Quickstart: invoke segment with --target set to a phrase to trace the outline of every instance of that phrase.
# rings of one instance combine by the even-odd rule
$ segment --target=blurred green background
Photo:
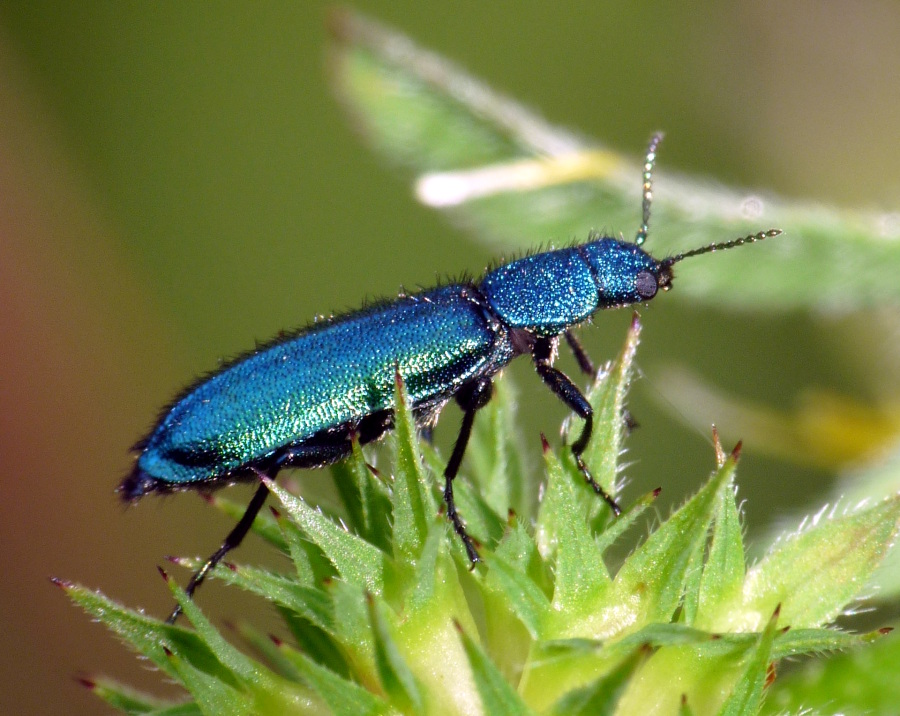
[[[160,406],[193,377],[282,329],[447,275],[478,274],[492,257],[485,249],[412,199],[408,178],[388,168],[357,139],[328,87],[324,3],[71,3],[39,2],[0,4],[0,534],[6,584],[0,591],[4,636],[0,713],[95,713],[104,709],[74,678],[99,671],[159,692],[159,680],[48,583],[50,574],[72,579],[162,616],[171,603],[153,568],[167,554],[207,554],[228,530],[229,523],[192,496],[147,500],[135,509],[122,509],[112,491],[129,466],[128,447],[147,430]],[[354,6],[396,27],[555,121],[637,157],[654,129],[668,132],[657,170],[699,173],[733,184],[850,207],[895,210],[900,204],[900,5],[846,2],[751,2],[711,7],[688,3],[495,3],[360,2]],[[696,486],[713,464],[707,436],[682,426],[662,408],[654,378],[666,365],[686,365],[726,392],[786,411],[807,386],[834,388],[869,404],[897,400],[898,371],[884,373],[858,332],[873,316],[734,313],[679,302],[677,289],[644,311],[644,341],[637,359],[648,377],[636,386],[632,408],[642,426],[630,441],[630,498],[661,484],[672,501]],[[747,444],[738,477],[752,533],[825,500],[833,478],[829,471],[776,462]],[[537,455],[537,433],[565,413],[524,365],[515,369],[525,420],[525,437]],[[202,605],[218,617],[251,618],[267,629],[278,623],[264,606],[212,585],[201,592]],[[622,311],[581,332],[593,357],[606,357],[620,345],[630,313]],[[448,413],[438,429],[439,445],[451,441],[457,417]],[[238,559],[266,559],[266,549],[250,541]]]

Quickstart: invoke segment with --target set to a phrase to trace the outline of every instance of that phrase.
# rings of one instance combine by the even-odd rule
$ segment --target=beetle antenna
[[[655,162],[658,147],[664,137],[664,133],[658,132],[652,136],[648,145],[643,168],[642,199],[642,223],[636,235],[635,242],[638,246],[642,245],[647,239],[651,209],[652,195],[652,173]]]
[[[669,267],[678,262],[686,258],[713,252],[720,250],[725,250],[746,244],[761,241],[765,239],[775,237],[783,233],[781,229],[771,229],[726,242],[716,243],[667,258],[662,261],[660,265]]]

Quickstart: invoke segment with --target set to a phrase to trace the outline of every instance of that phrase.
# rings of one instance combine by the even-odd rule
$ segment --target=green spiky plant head
[[[165,582],[184,611],[184,624],[174,626],[120,605],[97,592],[59,580],[69,597],[187,691],[185,702],[166,703],[103,678],[83,682],[122,712],[137,714],[492,714],[758,714],[776,684],[777,663],[785,657],[850,648],[874,640],[879,634],[855,635],[828,626],[853,600],[894,540],[900,518],[900,500],[895,498],[842,513],[831,513],[782,538],[755,566],[747,567],[734,482],[739,450],[718,454],[711,474],[694,495],[664,521],[647,514],[657,492],[636,499],[617,520],[586,485],[567,448],[545,446],[541,488],[529,491],[514,423],[514,401],[509,384],[500,381],[495,399],[480,414],[457,492],[460,510],[483,558],[473,569],[440,508],[443,458],[417,440],[413,418],[403,402],[397,413],[390,466],[375,473],[359,449],[332,470],[341,504],[314,506],[272,482],[278,506],[256,520],[255,532],[289,557],[293,568],[280,574],[245,565],[219,565],[212,576],[255,594],[281,612],[292,639],[267,638],[248,623],[238,624],[239,645],[232,644],[168,575]],[[604,368],[589,393],[597,424],[585,460],[605,489],[615,492],[624,431],[622,415],[640,329],[636,317],[619,358]],[[615,543],[631,550],[616,570],[610,569],[605,553]],[[236,507],[216,499],[228,511]]]

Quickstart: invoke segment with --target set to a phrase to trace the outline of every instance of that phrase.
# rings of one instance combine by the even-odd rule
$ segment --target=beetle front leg
[[[552,366],[551,362],[554,351],[553,339],[541,338],[536,341],[533,350],[533,362],[538,373],[554,394],[558,397],[585,422],[580,436],[571,447],[572,453],[578,467],[585,479],[595,492],[605,500],[616,516],[621,515],[621,508],[599,483],[594,480],[581,456],[588,444],[593,430],[593,410],[585,397],[565,374]]]

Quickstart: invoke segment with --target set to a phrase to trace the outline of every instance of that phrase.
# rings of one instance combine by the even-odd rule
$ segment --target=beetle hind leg
[[[261,483],[240,520],[227,536],[221,545],[192,576],[185,590],[188,597],[192,596],[195,591],[203,582],[212,569],[232,550],[239,546],[250,529],[256,517],[263,505],[269,493],[268,487]],[[181,606],[177,605],[165,622],[173,625],[182,611]]]

